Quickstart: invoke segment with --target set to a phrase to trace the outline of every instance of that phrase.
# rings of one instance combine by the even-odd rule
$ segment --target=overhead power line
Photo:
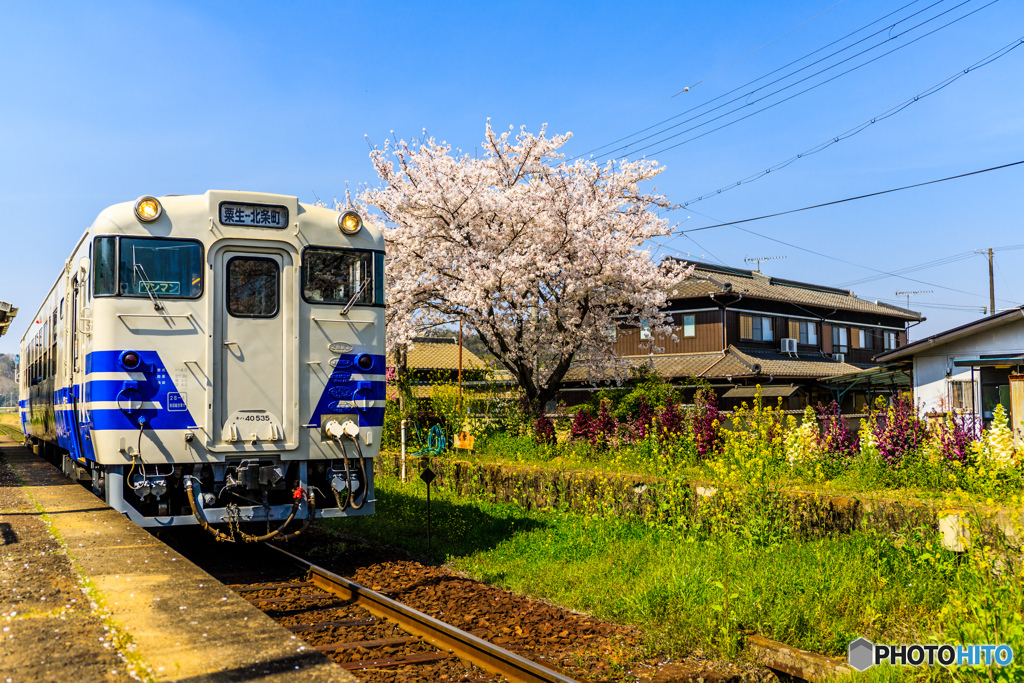
[[[927,286],[931,286],[957,293],[984,298],[984,295],[939,284],[929,282],[882,270],[823,253],[744,228],[737,227],[737,229],[752,235],[818,256],[838,262],[876,272],[886,276],[891,276]]]
[[[980,254],[980,251],[973,251],[963,252],[913,266],[893,271],[892,275],[898,275],[950,264],[963,260],[969,259]],[[839,287],[848,287],[857,285],[890,277],[889,273],[881,275],[877,275],[846,282],[840,284]],[[999,247],[994,247],[992,251],[997,252],[1024,249],[1024,244],[1018,244]]]
[[[809,22],[827,12],[846,0],[839,0],[839,1],[793,28],[734,61],[722,68],[684,88],[685,89],[676,93],[671,97],[675,97],[683,93],[740,62],[792,32]]]
[[[1024,160],[1016,162],[933,180],[847,198],[761,216],[707,226],[700,227],[682,231],[683,234],[752,222],[809,210],[887,194],[909,189],[930,185],[1017,166],[1024,164]]]
[[[635,132],[595,148],[576,157],[585,156],[640,134],[667,122],[708,105],[730,95],[810,57],[840,42],[920,1],[921,0],[913,0],[907,4],[847,34],[842,37],[767,73],[751,80],[701,104]],[[578,144],[583,144],[590,141],[667,102],[680,94],[676,93],[643,111],[628,118],[613,126],[583,140]]]
[[[966,259],[973,258],[976,254],[973,252],[965,252],[897,270],[892,271],[892,275],[900,275],[921,270],[947,265]],[[891,277],[890,273],[866,277],[847,282],[841,283],[839,287],[849,287]]]
[[[983,6],[892,49],[831,77],[750,113],[694,136],[652,152],[651,155],[657,155],[684,145],[762,113],[833,81],[907,47],[972,15],[994,4],[1000,0],[992,0]],[[623,154],[622,156],[633,155],[679,137],[754,104],[805,81],[837,65],[813,74],[782,88],[720,115],[684,130]],[[843,63],[863,53],[863,52],[838,63]]]
[[[961,78],[994,62],[1024,44],[1024,36],[978,61],[895,106],[848,130],[770,167],[764,170],[713,191],[705,193],[680,205],[684,208],[703,200],[757,180],[772,172],[785,168],[800,159],[820,152],[843,140],[854,136],[878,122],[885,120],[903,111],[912,105],[942,90]]]
[[[984,306],[978,306],[955,304],[940,302],[914,302],[914,308],[925,308],[945,310],[966,311],[970,311],[982,313],[986,310]],[[898,300],[875,297],[870,297],[876,301],[904,306],[906,302]]]
[[[742,94],[707,110],[604,153],[601,156],[614,156],[621,151],[623,156],[635,154],[698,129],[803,83],[899,38],[958,9],[973,0],[965,0],[923,21],[822,69],[752,100],[751,96],[766,88],[781,82],[807,69],[893,28],[899,24],[945,1],[939,0],[925,8],[866,37],[759,87]],[[891,54],[950,26],[999,1],[992,1],[937,28],[834,76],[770,105],[706,133],[713,132],[797,97]],[[743,104],[681,131],[654,141],[639,148],[633,148],[638,144],[708,115],[743,99]],[[714,101],[708,102],[647,127],[639,132],[644,132],[702,108]],[[582,156],[598,151],[615,143],[613,142],[594,149]],[[635,133],[615,142],[623,141],[640,133]],[[699,135],[680,144],[703,136]]]
[[[668,102],[689,89],[701,83],[722,72],[778,40],[813,20],[819,17],[845,1],[846,0],[840,0],[837,2],[810,18],[804,21],[749,53],[727,65],[719,69],[710,75],[706,76],[690,86],[685,87],[683,91],[680,91],[666,98],[642,111],[627,118],[585,139],[581,140],[578,144],[582,145],[638,117]],[[821,50],[854,34],[867,27],[862,28],[819,49],[814,52],[810,53],[812,55]],[[895,13],[921,0],[912,0],[912,2],[882,18],[877,20],[867,25],[869,26]],[[748,85],[776,72],[774,71],[747,84]],[[795,61],[803,60],[810,55],[806,55]],[[716,100],[723,96],[719,96]],[[791,64],[796,62],[791,62]],[[785,66],[780,68],[785,68]]]
[[[912,282],[974,297],[988,298],[984,295],[910,277],[893,272],[883,270],[831,255],[745,228],[734,226],[738,230],[742,231],[754,236],[826,259],[867,270],[886,276],[894,277]],[[693,213],[717,220],[713,217],[692,209]],[[665,244],[670,240],[666,240],[662,243],[656,243],[662,248],[668,248]],[[694,239],[688,234],[682,234],[688,239]],[[1023,248],[1024,245],[1016,245]],[[1004,299],[1000,301],[1009,301]]]

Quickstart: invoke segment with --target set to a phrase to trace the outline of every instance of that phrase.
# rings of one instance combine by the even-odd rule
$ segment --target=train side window
[[[385,303],[385,256],[382,252],[375,254],[375,276],[374,280],[375,288],[375,303],[382,305]]]
[[[383,254],[367,251],[334,249],[322,247],[310,247],[303,252],[302,285],[303,298],[306,302],[347,305],[354,298],[354,305],[383,305],[384,293],[383,268]]]
[[[95,240],[93,252],[94,287],[94,295],[113,295],[117,293],[117,284],[116,237],[100,237]]]
[[[280,275],[278,262],[272,259],[260,257],[237,256],[230,259],[227,264],[227,305],[229,314],[235,317],[264,318],[274,318],[278,313],[279,307]]]

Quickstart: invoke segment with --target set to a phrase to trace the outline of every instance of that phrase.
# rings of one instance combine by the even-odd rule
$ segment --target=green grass
[[[565,434],[560,434],[558,444],[550,445],[538,443],[530,436],[517,436],[499,432],[478,441],[475,451],[458,450],[450,453],[450,457],[472,462],[539,467],[550,469],[632,474],[641,476],[664,477],[694,481],[721,481],[720,473],[715,471],[710,462],[699,462],[691,445],[684,440],[662,443],[652,440],[601,449],[586,443],[570,442]],[[961,469],[955,484],[948,481],[949,472],[946,466],[909,460],[906,466],[895,472],[885,471],[868,457],[858,457],[852,466],[830,478],[808,476],[784,466],[772,473],[772,485],[780,489],[862,497],[880,497],[945,505],[958,504],[1019,504],[1024,501],[1024,482],[1019,481],[1024,474],[1024,469],[1016,468],[1007,473],[1011,480],[996,482],[975,475],[973,470]],[[939,478],[943,486],[935,485]]]
[[[650,636],[652,649],[679,655],[698,648],[727,657],[741,655],[744,635],[754,632],[801,648],[841,656],[850,641],[861,635],[878,642],[933,642],[939,637],[1008,638],[1024,653],[1021,614],[1024,604],[1020,584],[992,579],[990,574],[940,548],[930,531],[912,529],[893,538],[863,532],[822,539],[798,539],[763,507],[751,504],[724,516],[667,527],[604,513],[597,507],[591,515],[525,508],[458,496],[436,485],[432,492],[432,546],[427,548],[425,486],[418,480],[404,484],[389,476],[377,479],[377,515],[330,522],[332,530],[396,546],[490,583],[617,622],[638,625]]]

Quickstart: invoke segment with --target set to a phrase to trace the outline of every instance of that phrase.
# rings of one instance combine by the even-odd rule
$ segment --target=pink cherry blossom
[[[602,166],[584,159],[566,163],[558,150],[572,134],[546,137],[544,127],[538,136],[524,130],[496,134],[488,123],[480,153],[468,155],[434,139],[388,144],[370,154],[382,186],[362,192],[359,201],[380,212],[387,246],[387,326],[389,351],[428,329],[456,322],[460,316],[515,379],[535,407],[553,398],[570,365],[582,366],[591,378],[622,378],[627,364],[614,352],[615,330],[620,324],[647,325],[656,333],[670,334],[668,317],[662,313],[668,288],[690,272],[680,263],[655,264],[645,242],[671,233],[669,223],[655,214],[654,209],[671,206],[665,197],[640,190],[640,184],[657,176],[664,168],[649,160],[610,162]]]

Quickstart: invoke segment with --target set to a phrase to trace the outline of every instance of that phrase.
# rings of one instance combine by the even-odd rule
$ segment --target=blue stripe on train
[[[352,380],[352,374],[382,375],[386,371],[384,355],[372,355],[373,362],[369,370],[362,370],[355,365],[355,360],[360,354],[343,354],[338,359],[311,417],[306,423],[319,425],[323,414],[344,413],[358,413],[360,427],[374,427],[383,425],[384,417],[384,408],[370,408],[364,411],[345,409],[338,405],[339,401],[343,404],[350,401],[358,385],[369,385],[373,400],[383,400],[385,396],[385,381],[372,381]]]
[[[158,353],[153,351],[138,351],[141,361],[140,366],[130,374],[120,365],[121,350],[93,352],[86,357],[86,373],[124,373],[124,379],[87,380],[84,392],[84,402],[115,402],[119,408],[90,410],[90,429],[103,430],[126,429],[139,429],[140,418],[144,417],[147,429],[185,429],[197,424],[186,405],[187,397],[179,392]],[[142,408],[132,411],[123,410],[140,401],[159,404],[160,408]],[[144,379],[134,379],[141,373]]]
[[[27,413],[27,407],[28,401],[24,400],[19,400],[18,404],[19,410],[19,416],[22,432],[25,436],[28,436]]]

